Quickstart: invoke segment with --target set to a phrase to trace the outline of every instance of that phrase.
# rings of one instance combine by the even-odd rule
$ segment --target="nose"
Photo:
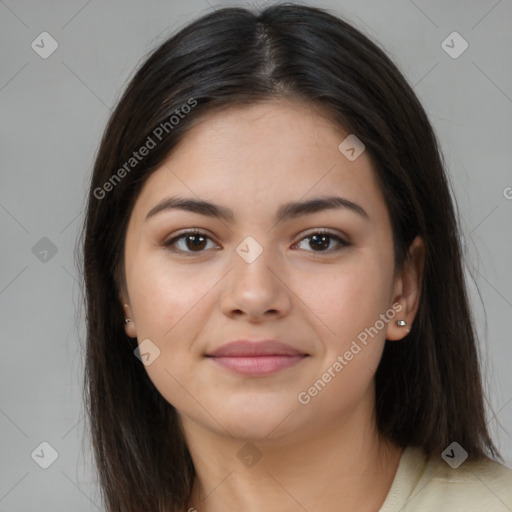
[[[292,292],[286,283],[286,273],[282,268],[278,268],[275,255],[269,250],[265,250],[252,262],[247,261],[235,252],[233,259],[234,268],[229,273],[224,281],[224,287],[221,298],[221,307],[224,314],[234,319],[238,318],[247,320],[254,323],[259,323],[271,318],[276,319],[281,318],[289,314],[292,304]]]

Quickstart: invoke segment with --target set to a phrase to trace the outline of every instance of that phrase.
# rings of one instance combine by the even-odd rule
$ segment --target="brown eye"
[[[299,244],[305,241],[312,250],[312,252],[332,252],[340,249],[344,247],[350,245],[335,234],[331,232],[327,231],[318,231],[313,233],[312,233],[302,239]],[[329,248],[333,240],[338,246],[334,248]]]
[[[190,230],[192,231],[185,232],[163,243],[163,245],[173,251],[185,253],[202,253],[207,247],[208,241],[213,242],[207,234],[203,232],[195,230]]]

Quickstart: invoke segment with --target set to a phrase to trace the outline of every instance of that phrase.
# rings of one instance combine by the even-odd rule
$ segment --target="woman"
[[[487,431],[475,338],[464,281],[456,217],[437,141],[423,108],[399,70],[377,46],[348,23],[318,8],[283,3],[257,12],[239,8],[223,8],[194,21],[155,50],[132,79],[108,123],[94,167],[83,239],[87,312],[86,401],[102,491],[108,511],[244,510],[371,511],[512,510],[512,472],[498,462],[500,456]]]

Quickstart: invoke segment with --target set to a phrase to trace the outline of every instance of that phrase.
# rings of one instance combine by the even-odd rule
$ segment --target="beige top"
[[[463,461],[455,470],[440,456],[428,458],[421,448],[409,446],[403,452],[390,490],[379,512],[512,512],[512,470],[501,464],[488,460],[476,462]]]

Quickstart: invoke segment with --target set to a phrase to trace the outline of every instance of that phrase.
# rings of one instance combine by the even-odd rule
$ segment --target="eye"
[[[180,234],[163,243],[163,246],[175,252],[189,253],[203,253],[208,241],[213,242],[207,234],[199,230],[191,229]],[[181,247],[178,247],[178,243],[181,243]]]
[[[307,241],[306,244],[313,248],[313,252],[333,252],[342,249],[350,244],[331,231],[325,230],[317,230],[304,237],[301,241],[293,245],[299,245],[305,241]],[[330,244],[334,240],[338,245],[338,247],[333,249],[329,249]]]
[[[190,229],[164,242],[162,245],[174,252],[188,254],[205,252],[209,241],[213,243],[214,247],[218,247],[208,235],[207,233],[196,229]],[[318,229],[302,239],[292,247],[298,246],[305,241],[313,248],[313,252],[333,252],[342,249],[350,244],[331,231]],[[335,248],[329,248],[333,240],[339,245]],[[181,247],[178,246],[181,242]]]

